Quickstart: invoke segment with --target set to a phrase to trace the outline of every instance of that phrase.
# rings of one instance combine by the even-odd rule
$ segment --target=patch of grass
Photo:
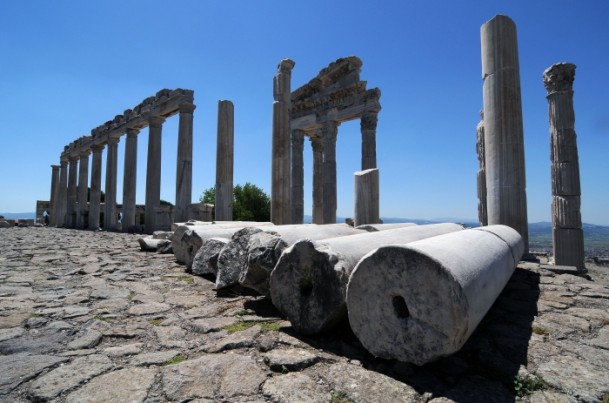
[[[242,308],[238,310],[235,314],[235,316],[239,316],[240,317],[245,315],[249,312],[244,308]]]
[[[284,365],[282,365],[281,369],[281,373],[284,374],[285,374],[289,373],[289,369]]]
[[[187,358],[187,357],[181,354],[179,354],[175,356],[168,360],[163,364],[164,366],[173,365],[180,363],[188,359]]]
[[[107,323],[111,322],[110,319],[107,318],[100,314],[97,315],[93,318],[96,320],[98,320],[103,322],[107,322]]]
[[[130,292],[130,293],[127,297],[128,301],[132,301],[137,294],[134,292]]]
[[[280,322],[268,322],[246,321],[240,321],[234,324],[223,327],[222,329],[227,331],[230,334],[246,330],[259,324],[263,331],[278,331],[280,326]]]
[[[527,396],[531,394],[535,391],[544,388],[545,382],[542,378],[537,376],[533,374],[534,375],[528,376],[528,375],[523,377],[519,376],[514,379],[514,393],[519,397]]]
[[[343,391],[333,391],[331,395],[331,403],[348,403],[349,401],[347,397],[347,393]]]
[[[535,325],[532,328],[532,332],[539,335],[548,336],[550,335],[549,330],[541,326]]]
[[[148,321],[154,326],[160,326],[165,319],[166,318],[158,318]]]
[[[177,277],[177,279],[184,282],[189,285],[194,283],[194,278],[193,280],[192,276],[186,275],[181,275]]]
[[[603,394],[602,401],[604,403],[609,403],[609,394],[605,394],[604,396]]]

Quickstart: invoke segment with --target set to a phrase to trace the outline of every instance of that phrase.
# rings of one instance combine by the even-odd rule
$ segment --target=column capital
[[[97,145],[92,145],[91,148],[92,152],[95,153],[102,152],[105,147],[105,145],[103,144],[95,144]]]
[[[79,155],[69,155],[68,158],[68,160],[70,163],[77,162],[79,159],[80,158]]]
[[[160,116],[149,116],[147,119],[148,123],[150,127],[154,127],[158,128],[159,127],[165,122],[165,118],[164,118]]]
[[[88,157],[91,153],[91,148],[88,148],[80,150],[79,154],[80,158],[84,158]]]
[[[361,130],[376,130],[377,126],[378,118],[378,112],[374,112],[370,111],[371,112],[367,112],[362,115],[360,125],[361,123]]]
[[[111,146],[118,144],[119,140],[119,138],[113,137],[108,137],[107,142],[108,145]]]
[[[291,71],[295,65],[294,61],[290,59],[282,59],[279,64],[277,68],[277,72],[280,73],[287,73],[291,72]]]
[[[134,136],[140,133],[140,129],[132,128],[127,128],[126,131],[127,136],[129,137]]]
[[[575,76],[576,65],[571,63],[556,63],[544,71],[543,76],[543,82],[549,96],[550,95],[556,92],[571,91]]]
[[[193,113],[197,106],[191,103],[185,103],[187,104],[183,104],[179,105],[179,112],[180,114],[185,113]]]
[[[59,165],[51,165],[51,166],[53,170],[57,170],[61,168],[61,166]]]

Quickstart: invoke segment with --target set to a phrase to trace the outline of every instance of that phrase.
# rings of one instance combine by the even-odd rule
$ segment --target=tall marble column
[[[101,192],[102,155],[104,145],[96,145],[91,146],[92,154],[91,181],[91,188],[90,192],[88,226],[89,229],[98,229],[100,226],[100,214]]]
[[[62,227],[66,225],[67,204],[68,200],[67,195],[68,171],[68,161],[67,157],[62,156],[60,160],[60,171],[58,192],[57,201],[57,217],[55,225],[59,227]]]
[[[215,220],[222,221],[233,221],[233,177],[234,155],[234,106],[232,102],[227,100],[220,100],[218,103],[218,115],[217,132],[216,167],[215,200]]]
[[[123,191],[122,228],[123,232],[129,231],[130,227],[134,226],[136,222],[135,218],[136,200],[137,159],[137,136],[140,130],[132,128],[128,128],[126,134],[124,168]]]
[[[290,168],[291,159],[290,154],[290,140],[291,136],[290,123],[291,91],[291,71],[296,63],[289,59],[283,59],[280,63],[274,81],[274,92],[272,142],[272,178],[271,201],[271,221],[276,224],[290,224],[292,214],[290,197],[291,193],[290,181],[291,177]]]
[[[581,196],[578,153],[576,134],[574,127],[575,121],[573,102],[573,84],[576,66],[570,63],[557,63],[545,70],[543,74],[543,79],[547,92],[547,98],[549,106],[549,119],[551,139],[552,187],[552,197],[553,248],[555,264],[562,265],[576,266],[579,270],[585,270],[584,261],[585,257],[582,224],[580,208]]]
[[[174,222],[186,222],[189,218],[189,208],[192,201],[192,164],[193,142],[193,112],[196,106],[192,104],[184,104],[179,106],[179,125],[177,155],[176,182],[176,196]]]
[[[77,228],[86,228],[88,223],[85,219],[88,211],[88,189],[89,181],[88,177],[89,171],[89,156],[91,153],[91,149],[82,149],[80,155],[78,185],[78,193],[77,198],[78,202],[77,207],[77,212],[76,216],[77,222],[76,224]]]
[[[376,130],[378,118],[378,112],[366,112],[362,117],[360,121],[362,138],[362,150],[361,171],[374,168],[377,168],[376,149]]]
[[[105,201],[104,226],[106,231],[113,231],[117,229],[117,223],[118,219],[117,214],[116,198],[117,192],[117,154],[119,138],[109,137],[108,142],[106,169]]]
[[[148,119],[149,125],[148,153],[147,158],[146,195],[145,206],[145,231],[150,234],[156,230],[156,219],[157,211],[160,205],[161,169],[161,143],[162,125],[165,119],[159,116],[153,116]]]
[[[76,214],[77,192],[78,162],[79,158],[76,154],[69,157],[69,173],[68,177],[67,200],[66,223],[67,228],[74,228],[76,225]]]
[[[305,132],[302,130],[292,130],[291,149],[291,189],[292,187],[291,197],[292,217],[291,222],[294,224],[302,224],[304,217],[304,172],[303,149]]]
[[[315,224],[323,224],[323,151],[323,147],[320,137],[310,137],[313,154],[313,170],[312,193],[312,222]]]
[[[60,174],[60,165],[51,165],[52,169],[51,188],[50,198],[49,225],[53,226],[57,225],[58,207],[59,176]]]
[[[501,224],[507,225],[519,232],[523,239],[525,247],[525,254],[528,254],[528,231],[522,111],[520,88],[519,65],[516,29],[514,22],[509,17],[498,15],[481,26],[482,68],[484,112],[484,131],[488,225]]]
[[[336,223],[337,195],[336,150],[336,145],[338,130],[338,123],[328,119],[323,125],[322,130],[323,160],[323,224]]]
[[[486,198],[486,178],[485,157],[484,134],[484,118],[483,111],[481,111],[480,116],[481,120],[476,127],[477,137],[476,150],[479,163],[479,169],[477,173],[477,195],[479,200],[478,207],[478,214],[480,225],[484,226],[488,225]]]

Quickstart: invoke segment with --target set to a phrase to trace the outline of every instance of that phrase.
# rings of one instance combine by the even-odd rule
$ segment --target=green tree
[[[233,188],[233,219],[237,221],[270,221],[270,197],[260,188],[248,182],[244,186],[238,185]],[[215,187],[205,189],[200,198],[201,203],[215,204]]]

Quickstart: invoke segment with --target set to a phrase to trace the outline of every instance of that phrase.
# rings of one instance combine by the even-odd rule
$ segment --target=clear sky
[[[382,91],[377,137],[378,164],[381,177],[381,215],[387,217],[428,218],[454,217],[477,219],[476,175],[478,163],[475,150],[476,130],[482,103],[480,48],[480,26],[497,14],[509,15],[517,24],[520,59],[529,222],[549,221],[551,196],[548,116],[542,72],[553,63],[564,61],[577,64],[574,95],[582,188],[582,221],[609,226],[609,3],[605,0],[568,0],[392,1],[245,1],[156,1],[53,1],[3,2],[0,17],[0,164],[0,212],[34,211],[36,199],[49,200],[52,164],[57,164],[64,146],[163,88],[187,88],[195,91],[193,185],[193,202],[215,182],[215,152],[218,99],[230,99],[235,104],[235,184],[254,183],[270,193],[271,169],[272,81],[281,58],[293,58],[292,89],[300,87],[336,58],[357,54],[363,61],[361,79]],[[338,179],[338,216],[353,216],[353,172],[360,170],[360,147],[359,120],[339,126],[337,153]],[[175,202],[176,149],[178,116],[168,119],[163,128],[162,199]],[[147,130],[141,131],[138,141],[137,203],[144,204]],[[311,149],[305,146],[305,212],[311,214]],[[118,198],[121,203],[124,147],[124,138],[119,145]]]

